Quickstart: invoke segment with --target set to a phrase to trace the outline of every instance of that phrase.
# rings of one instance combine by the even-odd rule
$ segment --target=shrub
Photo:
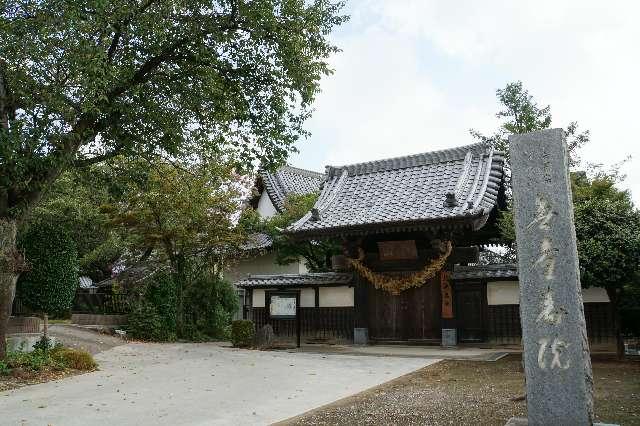
[[[51,339],[43,335],[33,346],[34,351],[35,350],[48,351],[48,350],[53,348],[53,345]]]
[[[191,340],[230,339],[229,326],[234,313],[238,308],[238,300],[235,290],[231,284],[218,276],[203,270],[202,272],[193,274],[195,277],[187,279],[184,288],[183,298],[184,316],[180,337]]]
[[[44,222],[39,222],[31,225],[19,238],[19,245],[24,251],[31,268],[30,270],[20,275],[17,286],[17,294],[26,306],[37,312],[52,313],[67,309],[71,306],[78,284],[78,267],[77,252],[75,243],[63,228]]]
[[[1,360],[0,361],[0,375],[8,375],[10,371],[10,370],[8,366],[5,361]]]
[[[234,320],[231,325],[231,341],[234,347],[247,347],[252,346],[255,335],[255,330],[253,322],[249,320]]]
[[[132,337],[137,339],[155,341],[174,341],[176,337],[176,308],[175,285],[169,274],[159,273],[149,279],[139,287],[137,297],[132,303],[133,307],[128,316],[128,330]]]
[[[19,369],[38,372],[47,367],[58,370],[63,370],[66,366],[61,360],[52,355],[53,353],[39,349],[29,352],[12,351],[8,353],[5,361],[7,369]]]
[[[68,348],[64,348],[55,352],[52,356],[62,364],[69,368],[86,371],[97,369],[97,364],[91,354],[83,350],[79,350]]]

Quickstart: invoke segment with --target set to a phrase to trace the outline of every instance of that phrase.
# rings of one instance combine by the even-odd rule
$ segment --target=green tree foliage
[[[19,239],[19,244],[30,261],[30,270],[21,275],[17,287],[18,295],[27,306],[35,311],[49,314],[70,308],[78,285],[78,273],[77,252],[74,242],[65,230],[46,223],[39,223],[31,226]]]
[[[197,266],[193,262],[181,277],[171,273],[160,272],[155,274],[133,290],[133,309],[128,318],[129,331],[133,337],[144,340],[159,341],[172,341],[178,338],[199,341],[214,339],[225,339],[229,337],[229,327],[233,314],[238,310],[238,300],[232,285],[220,278],[219,274],[213,272],[205,265]],[[183,298],[182,303],[186,308],[180,312],[179,298]]]
[[[16,282],[22,266],[15,249],[16,227],[38,203],[46,190],[65,170],[88,166],[118,156],[133,157],[162,155],[167,157],[198,156],[209,161],[231,161],[246,168],[258,161],[271,167],[283,162],[300,136],[306,135],[303,125],[310,113],[322,77],[331,73],[326,59],[338,49],[329,42],[329,32],[347,19],[339,13],[344,4],[327,0],[230,0],[52,1],[10,0],[1,2],[0,13],[0,232],[0,359],[5,355],[4,337]]]
[[[240,199],[240,177],[234,173],[231,165],[218,163],[151,161],[116,161],[104,170],[112,184],[120,194],[114,203],[102,209],[110,216],[112,226],[119,231],[127,243],[131,253],[146,257],[153,253],[158,261],[168,263],[174,273],[181,274],[192,258],[208,259],[211,265],[218,265],[240,245],[244,238],[240,229],[234,226],[233,220],[238,211]]]
[[[286,228],[304,216],[314,205],[318,196],[317,192],[309,194],[290,194],[286,199],[283,211],[269,218],[263,219],[252,209],[245,210],[240,221],[242,227],[246,229],[248,233],[257,232],[267,234],[273,242],[272,248],[276,254],[276,262],[284,265],[296,262],[303,258],[308,269],[312,272],[326,271],[331,267],[330,262],[331,256],[340,252],[340,244],[334,240],[329,239],[320,241],[310,240],[296,241],[283,232]]]
[[[633,306],[632,301],[637,303],[638,299],[634,297],[640,290],[640,212],[634,208],[628,193],[616,189],[612,180],[596,179],[591,181],[583,177],[574,180],[575,195],[574,211],[578,251],[581,268],[581,282],[584,287],[598,286],[605,289],[616,314],[616,329],[618,352],[620,358],[624,357],[624,343],[621,332],[622,328],[631,329],[632,325],[622,323],[621,310],[637,309],[638,305]]]
[[[131,335],[136,339],[155,341],[174,341],[177,337],[176,287],[173,275],[164,273],[157,273],[135,288],[131,295],[133,308],[128,317],[128,328]]]
[[[237,306],[233,289],[219,278],[216,271],[221,271],[226,259],[235,255],[240,245],[245,239],[242,228],[235,226],[234,220],[239,208],[242,178],[235,174],[231,166],[220,163],[149,161],[123,161],[110,163],[103,171],[109,176],[113,192],[121,193],[113,204],[103,207],[111,219],[112,226],[122,235],[130,254],[127,264],[133,264],[143,259],[157,265],[158,270],[167,265],[173,290],[171,298],[164,301],[173,308],[173,314],[168,315],[169,310],[164,308],[158,313],[158,304],[149,292],[142,298],[134,311],[134,322],[138,317],[147,318],[149,325],[140,327],[141,333],[146,327],[152,330],[164,330],[159,334],[145,336],[139,333],[139,337],[157,340],[165,340],[177,337],[191,339],[221,336]],[[176,326],[170,326],[163,322],[170,317]]]
[[[510,162],[508,144],[509,135],[531,132],[550,128],[552,121],[551,109],[549,105],[540,107],[533,97],[523,85],[521,81],[508,83],[503,89],[496,90],[496,94],[501,110],[495,115],[501,122],[499,127],[492,135],[487,136],[474,129],[470,130],[471,135],[478,140],[494,147],[505,154],[506,160],[507,184],[509,184],[510,172]],[[570,156],[570,164],[573,166],[578,164],[577,150],[589,141],[590,136],[589,131],[579,132],[577,122],[571,122],[565,129]]]
[[[29,222],[38,223],[50,223],[67,232],[75,242],[78,252],[79,274],[89,276],[96,282],[110,277],[113,265],[121,257],[123,250],[123,244],[121,238],[110,228],[109,217],[100,208],[112,200],[103,182],[90,172],[86,173],[79,173],[67,172],[62,175],[52,186],[40,204],[34,209],[29,218]]]

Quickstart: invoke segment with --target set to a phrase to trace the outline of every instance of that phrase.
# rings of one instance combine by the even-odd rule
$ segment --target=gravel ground
[[[526,405],[524,401],[512,401],[512,398],[524,395],[524,381],[520,356],[513,355],[496,362],[453,361],[446,360],[377,387],[281,423],[284,425],[503,425],[511,416],[526,416]],[[621,363],[605,359],[595,359],[593,363],[595,383],[595,411],[599,421],[629,425],[640,425],[640,362],[629,362]]]

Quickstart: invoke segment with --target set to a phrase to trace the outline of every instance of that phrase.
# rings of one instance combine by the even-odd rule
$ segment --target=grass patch
[[[8,352],[6,358],[0,362],[0,391],[56,379],[86,371],[91,371],[97,369],[97,364],[90,353],[80,350],[57,346],[48,350],[40,348],[31,352],[13,351]]]

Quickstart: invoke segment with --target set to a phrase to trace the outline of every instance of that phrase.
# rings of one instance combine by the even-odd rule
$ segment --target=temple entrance
[[[393,295],[383,290],[378,290],[369,285],[368,301],[369,305],[369,329],[370,339],[381,343],[386,342],[399,341],[421,343],[435,343],[440,344],[441,332],[440,318],[441,314],[441,299],[439,286],[436,277],[421,287],[406,290],[397,295]]]

